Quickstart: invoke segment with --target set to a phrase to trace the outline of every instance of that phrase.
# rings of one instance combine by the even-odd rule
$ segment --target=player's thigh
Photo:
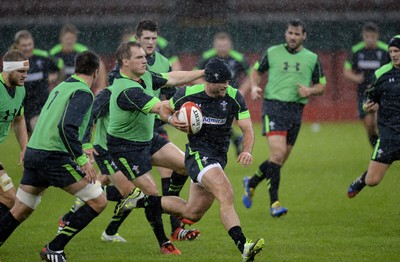
[[[147,195],[159,195],[156,183],[155,183],[154,179],[150,173],[148,172],[136,178],[132,181],[135,186],[140,188],[143,193]]]
[[[233,189],[231,184],[223,169],[219,166],[214,166],[216,167],[211,168],[205,172],[201,178],[201,183],[205,188],[207,190],[221,203],[229,204],[233,204]]]
[[[134,186],[132,182],[128,180],[128,179],[121,171],[117,171],[117,172],[109,176],[108,176],[111,182],[118,190],[121,194],[122,196],[127,197],[133,188]]]
[[[282,164],[286,158],[287,150],[288,149],[287,144],[287,137],[284,135],[277,134],[275,135],[271,135],[267,136],[267,138],[271,161],[276,162],[280,164]]]
[[[212,205],[214,201],[215,198],[213,194],[204,188],[204,186],[198,183],[192,182],[191,182],[189,195],[188,199],[187,208],[190,213],[196,215],[194,216],[202,217]]]
[[[184,164],[184,154],[177,146],[170,142],[166,144],[155,153],[152,156],[152,165],[168,168],[178,172],[179,173],[186,172]]]
[[[170,170],[172,169],[156,166],[158,167],[156,167],[159,174],[160,174],[161,178],[167,178],[171,177],[173,170]]]

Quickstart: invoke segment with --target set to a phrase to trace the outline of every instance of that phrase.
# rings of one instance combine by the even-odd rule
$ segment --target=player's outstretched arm
[[[168,73],[168,80],[164,86],[176,86],[191,82],[204,76],[204,70],[195,70],[193,71],[173,71]]]

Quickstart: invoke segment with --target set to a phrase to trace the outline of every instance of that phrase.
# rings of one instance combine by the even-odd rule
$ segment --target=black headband
[[[396,47],[400,49],[400,35],[397,35],[395,36],[390,40],[388,45],[389,47],[392,46]]]

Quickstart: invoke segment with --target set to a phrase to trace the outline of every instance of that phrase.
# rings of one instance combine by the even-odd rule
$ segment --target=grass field
[[[267,145],[264,138],[260,136],[260,125],[255,126],[256,141],[254,151],[254,163],[252,167],[245,168],[236,164],[233,147],[229,153],[229,161],[226,171],[235,190],[235,203],[245,235],[250,238],[264,237],[267,247],[256,257],[256,261],[400,261],[400,190],[399,163],[394,163],[381,184],[375,188],[366,188],[354,199],[347,199],[346,192],[349,184],[366,169],[372,150],[368,143],[363,127],[358,123],[322,123],[319,132],[314,132],[311,124],[304,124],[292,154],[282,171],[280,199],[290,211],[284,218],[275,219],[268,214],[269,199],[265,183],[261,184],[257,189],[252,208],[247,210],[242,204],[242,178],[246,175],[251,175],[268,155]],[[115,204],[111,201],[106,210],[70,242],[65,251],[69,261],[219,261],[241,261],[240,255],[232,241],[220,222],[217,202],[195,227],[201,230],[201,238],[192,242],[180,242],[175,244],[184,254],[178,257],[168,257],[160,255],[157,243],[150,227],[145,220],[143,210],[135,210],[121,228],[120,234],[130,242],[125,244],[107,243],[100,241],[100,235],[109,221]],[[38,253],[43,245],[56,235],[58,217],[68,210],[74,198],[58,189],[50,188],[44,197],[41,204],[32,216],[18,228],[5,244],[0,249],[0,262],[28,261],[39,261]],[[16,165],[19,151],[14,136],[10,135],[0,147],[0,160],[17,185],[21,177],[21,169]],[[186,139],[182,134],[170,129],[170,139],[183,148]],[[170,231],[169,218],[165,215],[164,220],[166,231]],[[183,198],[187,196],[187,184],[182,194]]]

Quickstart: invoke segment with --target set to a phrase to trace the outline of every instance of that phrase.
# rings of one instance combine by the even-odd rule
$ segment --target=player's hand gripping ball
[[[184,122],[188,124],[189,128],[189,134],[195,134],[197,133],[201,130],[203,122],[203,116],[201,111],[199,107],[193,102],[185,102],[181,107],[179,111],[178,118],[181,122]]]

